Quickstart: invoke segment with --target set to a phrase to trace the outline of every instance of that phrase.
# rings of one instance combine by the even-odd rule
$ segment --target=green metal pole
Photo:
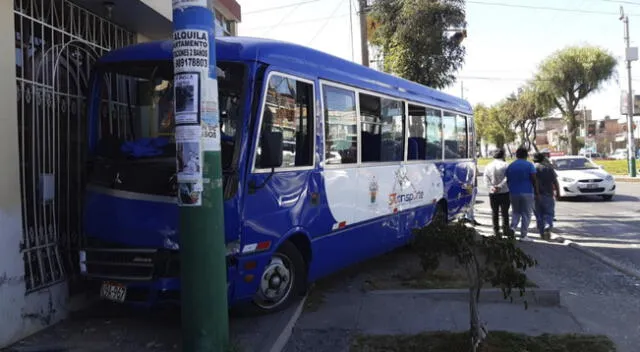
[[[215,33],[213,7],[213,0],[173,0],[174,105],[176,126],[176,146],[177,150],[179,222],[181,274],[182,330],[183,352],[225,351],[229,344],[229,332],[227,294],[226,248],[225,244],[220,139],[216,70]]]

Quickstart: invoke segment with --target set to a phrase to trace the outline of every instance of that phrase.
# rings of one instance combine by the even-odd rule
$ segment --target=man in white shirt
[[[503,149],[499,149],[494,152],[494,160],[485,167],[484,174],[484,181],[489,193],[490,203],[492,211],[492,216],[494,231],[496,235],[500,235],[499,216],[502,215],[502,228],[503,232],[509,230],[509,212],[510,202],[509,189],[507,183],[506,172],[508,165],[505,160],[505,153]]]

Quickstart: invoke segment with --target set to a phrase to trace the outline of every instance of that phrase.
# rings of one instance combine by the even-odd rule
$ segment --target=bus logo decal
[[[376,200],[377,192],[379,188],[378,183],[374,175],[373,177],[369,184],[370,202],[371,204],[375,204],[376,202]]]

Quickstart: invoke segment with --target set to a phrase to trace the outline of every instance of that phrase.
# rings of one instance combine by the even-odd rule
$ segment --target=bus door
[[[251,137],[255,144],[249,154],[249,171],[245,188],[245,197],[243,211],[243,241],[245,246],[268,241],[273,245],[282,237],[293,231],[304,229],[311,231],[318,229],[319,213],[320,175],[315,167],[314,138],[315,134],[314,127],[314,81],[271,71],[267,71],[261,103],[255,123],[255,135]]]

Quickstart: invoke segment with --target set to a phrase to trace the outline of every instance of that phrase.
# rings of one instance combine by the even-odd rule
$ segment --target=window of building
[[[458,142],[458,152],[459,158],[468,158],[468,149],[467,126],[467,117],[462,115],[457,115],[456,122],[456,130]]]
[[[426,109],[427,135],[427,143],[426,160],[442,160],[442,119],[440,110],[432,109]]]
[[[327,164],[348,164],[357,163],[358,148],[357,139],[357,118],[355,92],[337,87],[329,86],[323,86],[324,113],[325,115],[325,160]]]
[[[377,162],[400,161],[404,160],[404,107],[401,101],[377,97],[365,94],[359,94],[360,110],[360,119],[362,127],[361,133],[362,147],[361,156],[363,162]]]
[[[456,130],[457,123],[455,114],[444,111],[442,119],[442,130],[444,142],[444,159],[456,159],[460,158],[458,144],[458,136]]]
[[[408,145],[407,160],[425,160],[427,153],[427,131],[426,108],[409,104],[408,110],[409,114],[408,123]]]
[[[273,74],[269,80],[266,101],[263,111],[261,134],[267,131],[282,132],[283,136],[283,161],[282,168],[313,166],[313,89],[312,84]],[[260,168],[260,140],[256,158],[256,168]]]

